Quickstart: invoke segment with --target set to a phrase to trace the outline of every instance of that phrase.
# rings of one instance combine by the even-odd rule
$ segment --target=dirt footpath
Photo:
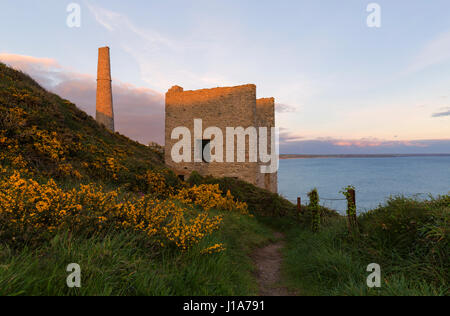
[[[284,235],[278,232],[274,234],[279,241],[268,245],[255,251],[253,255],[253,259],[257,268],[257,274],[259,289],[259,295],[264,296],[294,296],[295,294],[291,293],[287,288],[280,286],[282,258],[281,250],[284,246]]]

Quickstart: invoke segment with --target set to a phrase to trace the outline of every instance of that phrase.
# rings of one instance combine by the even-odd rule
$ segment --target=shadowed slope
[[[18,170],[22,169],[27,170],[36,177],[51,178],[65,180],[102,181],[108,184],[128,186],[130,189],[139,190],[139,180],[137,176],[142,175],[147,169],[164,168],[161,152],[138,143],[118,133],[113,133],[96,123],[96,121],[69,101],[47,91],[41,87],[32,79],[28,75],[10,68],[0,63],[0,165],[9,169]]]

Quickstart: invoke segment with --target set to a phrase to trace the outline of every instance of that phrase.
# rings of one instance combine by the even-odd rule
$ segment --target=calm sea
[[[391,196],[402,195],[410,197],[427,198],[428,194],[436,195],[450,193],[450,157],[400,157],[396,158],[329,158],[295,159],[280,160],[279,177],[279,193],[294,203],[299,195],[302,199],[302,203],[308,203],[307,192],[316,187],[321,198],[321,204],[344,213],[346,206],[346,201],[333,201],[344,197],[339,192],[342,188],[350,184],[356,187],[358,211],[363,212],[374,208],[383,203]]]

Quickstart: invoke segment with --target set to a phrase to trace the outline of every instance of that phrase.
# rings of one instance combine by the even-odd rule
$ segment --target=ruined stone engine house
[[[184,91],[182,87],[174,86],[166,93],[165,140],[165,163],[183,177],[189,176],[194,170],[204,176],[210,175],[216,177],[229,177],[243,180],[273,192],[277,192],[277,173],[262,173],[260,168],[263,164],[259,159],[255,162],[249,162],[249,139],[246,138],[245,154],[246,162],[240,162],[236,159],[232,162],[203,161],[199,162],[194,160],[195,146],[204,146],[212,139],[194,139],[191,143],[191,162],[175,162],[172,158],[172,147],[180,140],[172,139],[172,131],[178,127],[185,127],[189,129],[193,139],[195,134],[194,127],[194,119],[202,119],[203,131],[209,127],[218,127],[225,133],[227,127],[241,127],[245,129],[249,127],[267,127],[269,132],[266,152],[271,154],[271,138],[270,134],[271,128],[275,126],[275,109],[274,98],[256,99],[256,85],[245,85],[233,87],[225,87],[192,91]],[[237,147],[233,152],[237,156]]]

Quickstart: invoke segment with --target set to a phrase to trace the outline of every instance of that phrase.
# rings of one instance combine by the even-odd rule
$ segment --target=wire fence
[[[322,201],[347,201],[347,199],[345,198],[339,198],[323,197],[319,196],[321,202]],[[421,196],[429,196],[429,193],[409,193],[408,195],[404,194],[404,196],[408,197],[408,196],[412,197]],[[301,194],[300,196],[307,196],[306,192],[305,194]],[[292,199],[292,201],[290,198],[290,201],[296,203],[296,201]],[[307,197],[306,200],[308,200]]]
[[[368,208],[363,201],[363,207],[356,207],[360,204],[356,200],[356,191],[352,186],[345,188],[346,192],[342,192],[345,197],[341,198],[328,196],[324,197],[319,197],[317,191],[313,190],[310,194],[306,194],[307,197],[305,205],[309,205],[311,208],[313,223],[312,229],[315,233],[319,228],[315,224],[320,225],[320,213],[318,207],[320,205],[331,210],[334,210],[347,218],[347,223],[349,232],[359,232],[358,219],[358,215],[366,212],[374,208]],[[413,193],[408,194],[399,194],[405,197],[411,197],[418,200],[423,198],[420,196],[430,196],[430,194],[424,193]],[[302,207],[302,196],[297,196],[297,211],[299,215],[303,212]],[[313,202],[308,201],[311,196]],[[318,222],[314,219],[318,216]]]

